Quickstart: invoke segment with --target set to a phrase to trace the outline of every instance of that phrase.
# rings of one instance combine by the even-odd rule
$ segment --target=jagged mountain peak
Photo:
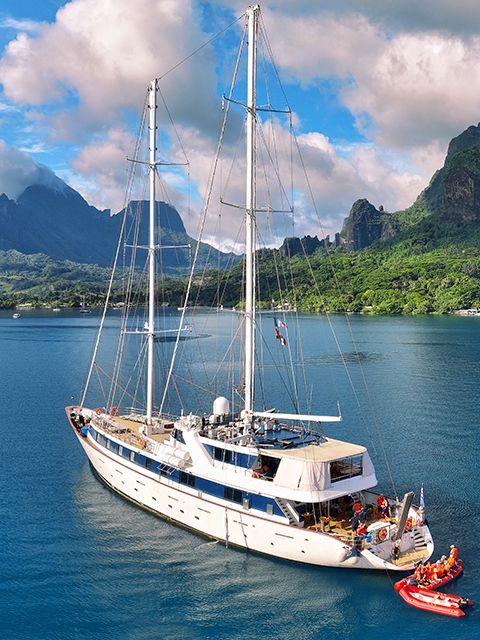
[[[27,186],[14,202],[5,195],[0,196],[0,250],[15,250],[25,254],[44,254],[55,260],[67,260],[106,267],[111,265],[117,243],[122,215],[111,215],[109,210],[99,210],[89,204],[81,195],[62,180],[45,172],[46,178]],[[165,251],[161,261],[167,272],[173,275],[184,274],[190,266],[190,254],[187,246],[194,246],[195,242],[187,233],[180,215],[174,207],[164,202],[157,202],[158,221],[166,244],[184,247],[174,251]],[[232,266],[240,257],[220,252],[202,243],[200,249],[200,268],[206,263],[223,267]],[[149,204],[144,201],[132,201],[128,209],[132,212],[139,206],[144,212],[139,231],[145,238]]]
[[[480,122],[477,126],[473,125],[470,126],[458,136],[452,139],[449,144],[447,154],[445,161],[445,165],[447,165],[453,156],[457,153],[473,146],[480,145]]]

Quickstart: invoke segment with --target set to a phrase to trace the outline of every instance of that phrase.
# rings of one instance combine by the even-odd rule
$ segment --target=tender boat
[[[447,594],[413,585],[406,585],[399,590],[399,594],[406,603],[419,609],[430,611],[434,613],[455,617],[461,617],[465,615],[465,609],[474,605],[470,599],[455,595]]]
[[[417,584],[415,580],[415,574],[406,577],[394,584],[394,590],[400,591],[405,586],[412,584],[421,588],[426,588],[432,590],[434,590],[448,583],[458,577],[463,572],[463,563],[461,559],[457,559],[456,566],[454,566],[441,578],[431,580],[425,585]]]
[[[267,137],[260,130],[260,114],[274,109],[256,106],[257,42],[262,27],[258,5],[247,8],[243,45],[248,42],[248,73],[246,107],[246,201],[244,206],[245,236],[245,301],[229,319],[238,326],[233,334],[243,333],[243,346],[235,361],[244,363],[241,380],[226,377],[224,394],[215,392],[211,409],[197,409],[192,396],[181,399],[176,416],[164,410],[165,397],[172,388],[180,394],[183,378],[174,374],[185,315],[190,308],[188,290],[179,315],[179,326],[170,365],[162,365],[165,379],[160,387],[155,352],[161,342],[157,316],[161,304],[155,302],[156,255],[161,246],[155,234],[157,168],[162,164],[157,157],[157,98],[160,82],[154,78],[148,89],[147,111],[149,155],[146,161],[135,159],[135,167],[148,166],[150,193],[148,245],[144,247],[149,278],[142,297],[146,300],[145,320],[131,321],[136,299],[125,297],[119,343],[128,337],[138,339],[140,358],[129,358],[133,372],[141,361],[147,364],[145,396],[140,397],[140,384],[132,384],[130,374],[122,384],[114,374],[123,374],[122,364],[107,351],[113,373],[88,404],[86,399],[93,381],[103,375],[107,365],[100,364],[100,336],[96,343],[85,390],[79,404],[65,408],[71,427],[98,477],[119,495],[157,516],[226,545],[284,559],[320,566],[401,571],[413,569],[416,562],[429,559],[434,547],[422,505],[413,506],[413,491],[400,498],[375,491],[377,480],[373,463],[365,446],[333,438],[324,434],[324,425],[342,421],[340,410],[333,414],[310,410],[311,398],[302,405],[295,398],[285,410],[271,409],[254,389],[263,389],[257,366],[258,352],[265,348],[266,336],[256,342],[261,323],[256,301],[256,252],[255,233],[262,208],[257,205],[256,142]],[[284,359],[290,343],[287,327],[293,320],[292,304],[286,319],[279,310],[273,318],[275,333],[271,330],[270,343]],[[109,292],[99,329],[104,327],[111,296]],[[195,393],[205,398],[207,392],[196,383]],[[132,284],[140,280],[137,269],[129,279]],[[134,253],[127,239],[124,253]],[[226,104],[242,106],[231,98]],[[123,230],[134,225],[124,223]],[[284,377],[288,369],[282,364]]]

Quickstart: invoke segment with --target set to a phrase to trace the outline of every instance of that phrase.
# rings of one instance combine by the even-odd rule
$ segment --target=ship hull
[[[140,471],[127,461],[105,449],[81,433],[70,421],[75,434],[86,454],[97,477],[111,489],[128,501],[163,519],[203,537],[221,542],[225,545],[285,560],[320,566],[341,568],[405,570],[410,568],[398,568],[367,550],[357,551],[354,546],[327,533],[300,528],[246,511],[240,507],[236,509],[225,503],[215,502],[197,490],[181,486],[164,476],[148,471]]]

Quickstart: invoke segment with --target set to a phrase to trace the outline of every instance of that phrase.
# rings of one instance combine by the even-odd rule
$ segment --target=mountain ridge
[[[278,297],[275,266],[282,257],[292,257],[292,282],[287,284],[289,298],[297,308],[306,311],[361,311],[371,313],[448,313],[455,309],[480,308],[480,125],[473,125],[450,142],[443,167],[434,173],[429,184],[408,209],[391,213],[376,207],[363,197],[354,203],[340,233],[331,242],[329,237],[320,240],[315,236],[285,239],[280,249],[264,249],[258,252],[258,276],[266,296],[260,303],[268,305]],[[43,225],[35,238],[28,237],[28,216],[39,192],[33,189],[14,203],[4,195],[0,197],[0,304],[10,306],[29,298],[37,301],[60,300],[66,305],[78,303],[79,286],[92,293],[92,304],[100,303],[105,279],[101,269],[87,263],[55,262],[38,251],[33,255],[24,255],[9,247],[3,234],[4,222],[16,227],[8,239],[10,247],[27,242],[38,247],[45,238],[45,227],[55,223],[50,212],[36,218]],[[227,253],[226,258],[222,264],[216,259],[211,261],[212,271],[206,278],[210,293],[196,299],[198,304],[238,304],[243,270],[240,264],[229,270],[239,256],[229,263]],[[94,222],[98,228],[110,219],[109,213],[93,209],[79,196],[76,200],[84,214],[84,220],[71,227]],[[167,282],[167,300],[172,304],[181,304],[181,283],[178,278],[182,273],[173,265],[169,274],[177,276],[177,281]],[[171,214],[178,226],[171,236],[177,245],[189,241],[178,213],[172,208]],[[221,289],[218,283],[218,268],[227,270],[228,292],[221,300],[213,299]],[[316,294],[303,276],[312,272],[319,283]],[[206,260],[213,248],[203,244],[199,252]],[[52,194],[43,192],[43,207],[47,207]],[[66,198],[72,194],[67,190],[55,196]],[[71,243],[79,242],[72,228]],[[306,268],[304,256],[309,256],[310,264]],[[100,238],[106,256],[105,238]]]
[[[110,216],[110,210],[100,210],[91,205],[75,190],[58,178],[52,185],[36,184],[30,185],[13,201],[4,194],[0,194],[0,250],[7,251],[14,250],[26,255],[43,254],[54,260],[62,261],[68,260],[76,263],[109,267],[117,245],[123,211]],[[196,240],[188,235],[180,215],[174,207],[160,201],[156,204],[164,244],[168,245],[196,247]],[[199,267],[225,268],[241,259],[233,253],[224,253],[202,242],[199,251]],[[191,258],[189,250],[181,248],[174,252],[164,252],[163,259],[166,272],[172,275],[183,275],[190,267]],[[139,206],[148,212],[148,204],[141,201],[130,201],[128,216]],[[146,238],[146,221],[142,221],[139,228]]]

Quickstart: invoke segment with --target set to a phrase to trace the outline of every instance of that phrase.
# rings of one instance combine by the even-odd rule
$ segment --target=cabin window
[[[150,458],[146,458],[145,465],[146,469],[150,470],[151,468],[152,459]]]
[[[352,477],[362,475],[363,471],[363,459],[361,455],[359,456],[354,456],[339,460],[330,463],[330,472],[331,482],[334,482],[346,479]]]
[[[180,482],[183,484],[193,487],[195,486],[195,477],[190,474],[181,471],[180,476]]]
[[[242,491],[237,489],[234,489],[230,487],[225,487],[224,492],[224,497],[228,500],[233,501],[240,504],[243,502],[243,498]]]
[[[220,448],[215,446],[214,451],[214,459],[228,463],[230,463],[232,458],[232,452],[229,450]]]
[[[185,442],[182,431],[178,429],[173,429],[171,433],[171,437],[179,442],[183,444],[185,444]]]

